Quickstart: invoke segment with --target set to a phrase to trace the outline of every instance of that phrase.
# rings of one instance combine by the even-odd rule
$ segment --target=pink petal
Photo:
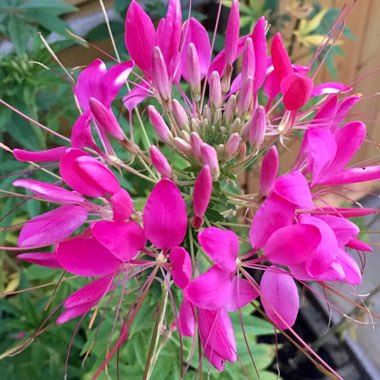
[[[89,110],[89,101],[90,97],[94,97],[103,102],[104,96],[100,85],[107,71],[105,63],[99,59],[95,59],[92,63],[85,68],[79,75],[77,81],[74,92],[83,111]]]
[[[114,275],[108,275],[92,281],[86,285],[76,291],[66,298],[63,305],[66,308],[72,308],[80,305],[92,303],[97,302],[107,293],[113,283]]]
[[[232,283],[230,297],[228,302],[226,306],[227,311],[231,311],[230,312],[238,310],[242,308],[251,302],[258,297],[258,292],[247,280],[237,276],[234,276]]]
[[[145,207],[143,217],[144,230],[148,239],[158,248],[165,249],[169,249],[179,245],[184,239],[187,229],[187,221],[186,206],[179,189],[173,182],[167,179],[162,179],[154,188],[148,198]]]
[[[380,180],[380,165],[372,166],[347,169],[330,174],[319,181],[319,185],[342,184],[347,184],[363,182],[376,180]]]
[[[350,87],[344,84],[335,82],[326,82],[315,86],[312,92],[312,96],[319,96],[329,94],[345,93],[351,91],[353,87]]]
[[[124,222],[125,220],[130,218],[134,208],[132,199],[127,191],[121,188],[121,189],[112,195],[110,199],[110,202],[112,206],[113,214],[113,220],[116,222]]]
[[[273,101],[273,100],[281,91],[280,83],[275,72],[276,71],[272,71],[267,77],[265,81],[264,87],[264,91],[265,95],[269,98],[268,101]]]
[[[135,222],[120,223],[103,220],[92,224],[91,229],[94,237],[103,245],[116,257],[123,262],[128,262],[136,257],[141,250],[146,246],[146,240],[144,230]]]
[[[226,310],[222,309],[214,311],[198,309],[198,322],[199,334],[202,345],[204,348],[206,356],[213,365],[219,370],[223,369],[225,359],[231,362],[235,362],[237,358],[236,353],[236,344],[233,327],[230,319]],[[213,358],[214,354],[219,359],[219,363]]]
[[[27,253],[19,254],[16,257],[21,260],[25,261],[41,266],[51,268],[62,268],[62,267],[58,261],[57,258],[56,254],[53,252],[35,252],[31,253]]]
[[[358,250],[360,251],[373,252],[373,248],[367,244],[357,239],[351,239],[346,245],[346,247]]]
[[[309,186],[306,179],[300,171],[294,171],[290,173],[279,177],[278,177],[275,183],[273,191],[278,195],[297,206],[301,208],[313,208],[313,203],[311,194]]]
[[[79,316],[82,316],[86,314],[91,310],[94,305],[95,304],[92,303],[88,304],[83,304],[66,310],[60,315],[56,321],[56,324],[60,325],[65,323]]]
[[[334,121],[335,115],[337,110],[338,102],[338,95],[334,95],[328,98],[323,102],[320,108],[316,113],[312,121],[312,125],[330,130],[330,125],[337,125]]]
[[[66,151],[68,147],[58,147],[46,150],[40,151],[29,151],[15,148],[13,151],[14,156],[18,161],[22,161],[43,162],[56,161],[60,160]]]
[[[360,94],[358,95],[354,95],[347,97],[343,100],[341,102],[336,113],[336,123],[340,123],[347,115],[350,111],[361,99],[362,95]]]
[[[111,252],[96,240],[96,238],[87,232],[87,233],[74,237],[63,242],[58,245],[56,251],[59,262],[66,271],[81,276],[101,276],[115,273],[121,263]]]
[[[227,64],[232,65],[235,59],[239,39],[240,25],[239,4],[239,0],[232,0],[229,16],[226,29],[225,42],[225,55]]]
[[[78,149],[69,149],[62,159],[60,165],[60,173],[63,179],[68,185],[81,194],[91,197],[98,197],[103,196],[106,194],[114,194],[120,190],[120,186],[117,179],[114,174],[110,171],[106,165],[100,162],[86,153]]]
[[[228,272],[234,272],[236,269],[236,262],[239,252],[239,241],[237,235],[233,231],[220,229],[215,227],[208,227],[199,233],[198,240],[202,248],[215,263],[219,268]]]
[[[70,191],[58,186],[52,184],[39,181],[35,180],[25,180],[21,179],[13,182],[13,185],[16,186],[22,187],[31,191],[39,198],[48,200],[48,201],[56,203],[69,204],[80,204],[85,202],[85,198],[83,198],[80,194]]]
[[[225,306],[228,302],[231,289],[231,284],[230,273],[219,268],[219,267],[215,265],[206,272],[202,274],[191,282],[184,290],[185,295],[191,303],[203,309],[208,309],[215,310]]]
[[[255,61],[256,65],[255,69],[254,86],[254,92],[257,93],[257,92],[264,82],[266,74],[267,66],[267,55],[266,32],[266,22],[264,17],[262,16],[257,21],[252,33],[251,37],[253,42],[255,55]]]
[[[268,196],[271,192],[274,186],[278,171],[279,165],[279,158],[278,151],[274,145],[270,147],[270,148],[265,155],[262,162],[260,174],[260,189],[263,196]]]
[[[209,204],[210,199],[212,192],[212,177],[210,167],[206,164],[201,170],[197,176],[196,181],[194,186],[193,197],[193,203],[194,211],[195,215],[193,221],[193,225],[195,229],[199,229],[201,227],[205,213]]]
[[[274,232],[280,228],[291,224],[295,214],[295,206],[291,203],[282,198],[276,194],[271,194],[264,202],[257,211],[252,222],[249,235],[250,242],[253,248],[262,248],[268,239]]]
[[[342,247],[357,236],[359,234],[360,230],[355,224],[345,218],[331,215],[316,215],[316,219],[317,218],[322,220],[329,225],[334,232],[336,236],[339,246]]]
[[[186,287],[191,279],[192,273],[192,266],[190,256],[188,252],[184,248],[180,247],[176,247],[172,249],[171,248],[169,257],[172,267],[171,273],[175,284],[182,289]]]
[[[125,22],[125,43],[128,51],[133,60],[137,64],[144,73],[149,75],[152,67],[152,58],[153,48],[156,42],[156,34],[154,26],[150,18],[140,5],[134,0],[133,0],[128,9]]]
[[[308,260],[321,242],[321,234],[318,228],[314,226],[306,224],[298,224],[294,225],[288,226],[279,229],[272,234],[266,243],[264,248],[265,256],[273,263],[285,265],[297,265]]]
[[[276,33],[272,40],[271,47],[271,53],[272,63],[278,79],[281,82],[284,78],[293,73],[292,65],[289,57],[283,45],[282,39],[280,33]]]
[[[309,78],[305,76],[293,73],[283,78],[280,85],[283,96],[283,102],[286,109],[292,111],[296,111],[303,107],[307,103],[310,98],[313,87],[313,81]]]
[[[191,303],[185,298],[184,298],[181,304],[179,312],[179,316],[178,325],[179,331],[182,336],[187,336],[191,337],[194,336],[195,332],[195,316],[193,307]]]
[[[81,206],[71,205],[66,205],[53,210],[38,216],[32,219],[25,224],[20,233],[18,240],[18,245],[22,247],[31,246],[39,246],[48,245],[59,242],[69,236],[83,224],[86,222],[89,211]]]
[[[96,146],[91,132],[91,128],[90,123],[91,125],[92,115],[89,109],[82,114],[82,115],[78,117],[72,129],[71,138],[72,146],[76,148],[91,147]]]
[[[149,95],[149,86],[147,83],[143,82],[136,86],[123,98],[123,103],[127,110],[130,112],[146,99]]]
[[[345,274],[345,281],[351,285],[358,285],[361,283],[362,279],[362,275],[359,267],[355,260],[346,252],[343,250],[339,250],[337,257],[337,259],[338,263],[342,266]]]
[[[205,77],[208,71],[210,65],[211,55],[211,48],[209,39],[208,34],[206,30],[200,22],[194,18],[190,18],[189,21],[185,22],[182,29],[182,33],[184,40],[181,52],[182,74],[186,81],[189,80],[186,61],[187,57],[188,47],[191,42],[195,45],[199,60],[200,66],[201,80]]]
[[[269,267],[263,274],[260,284],[260,294],[261,302],[268,317],[276,326],[278,328],[282,330],[292,327],[295,322],[299,308],[299,298],[296,284],[295,283],[291,276],[281,269],[273,267]]]

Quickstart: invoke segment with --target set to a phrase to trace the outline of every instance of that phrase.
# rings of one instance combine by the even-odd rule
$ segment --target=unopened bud
[[[220,79],[219,74],[217,71],[213,71],[211,75],[210,83],[209,96],[210,105],[215,108],[219,108],[222,104],[222,92]]]
[[[211,197],[212,191],[212,177],[210,168],[208,165],[204,165],[197,177],[195,182],[193,194],[193,198],[194,216],[192,222],[193,227],[196,229],[200,229],[203,223],[203,218],[207,209]]]
[[[189,121],[186,112],[182,106],[178,101],[179,100],[174,99],[172,102],[172,108],[175,119],[180,129],[188,129],[189,127]]]
[[[166,158],[160,151],[156,146],[152,145],[150,148],[149,152],[151,160],[153,165],[157,171],[162,176],[167,178],[171,178],[172,176],[172,169]]]
[[[253,97],[253,78],[250,76],[245,80],[241,89],[240,92],[238,107],[238,113],[239,117],[241,117],[245,115],[248,111],[251,105]]]
[[[246,157],[247,149],[246,145],[244,142],[240,144],[239,148],[238,157],[239,161],[243,161]]]
[[[190,143],[192,150],[193,153],[195,157],[201,160],[202,159],[201,150],[203,143],[204,143],[198,133],[194,132],[192,132],[190,136]]]
[[[154,106],[150,105],[149,107],[148,105],[148,112],[149,118],[152,124],[155,131],[159,137],[162,141],[168,144],[170,144],[172,137],[171,133],[167,125],[161,115]]]
[[[220,123],[222,119],[222,112],[220,108],[218,109],[214,112],[213,119],[213,124],[216,125],[220,124]]]
[[[277,176],[279,164],[279,159],[278,152],[274,144],[267,152],[264,157],[262,163],[261,167],[260,180],[260,189],[263,196],[268,196],[272,190]]]
[[[219,166],[217,153],[215,149],[209,145],[205,143],[201,146],[201,151],[202,161],[204,165],[209,165],[211,170],[212,176],[214,181],[216,181],[219,177],[220,172],[219,171]]]
[[[240,135],[237,133],[233,133],[229,138],[225,146],[225,151],[226,161],[228,161],[232,159],[237,153],[240,143],[241,139]]]
[[[247,78],[251,76],[253,79],[255,75],[255,55],[253,43],[251,38],[249,36],[245,41],[243,52],[242,64],[242,68],[241,75],[243,84],[244,82]]]
[[[178,150],[182,153],[188,155],[192,155],[192,149],[190,145],[186,141],[181,138],[177,137],[176,136],[173,140],[174,143]]]
[[[158,46],[155,46],[153,52],[152,80],[157,91],[160,97],[165,100],[169,100],[171,96],[171,84],[168,76],[166,64],[160,49]]]
[[[255,110],[252,119],[250,123],[249,134],[248,139],[249,137],[249,142],[251,146],[255,146],[258,151],[263,142],[265,137],[266,127],[267,123],[266,118],[266,114],[265,110],[262,106],[258,106]]]
[[[203,111],[203,118],[208,120],[211,121],[212,119],[212,115],[210,107],[206,104],[205,106],[204,104]]]
[[[227,24],[225,42],[225,57],[227,65],[232,65],[235,59],[236,54],[238,45],[239,37],[240,26],[239,5],[239,0],[233,0],[232,3],[230,12]]]
[[[187,56],[187,63],[188,81],[190,85],[193,96],[195,101],[199,101],[201,94],[201,77],[199,57],[195,45],[191,42],[188,47]]]
[[[231,130],[233,133],[236,132],[240,132],[241,128],[241,122],[240,118],[236,118],[232,124],[231,126]]]
[[[227,126],[231,124],[234,119],[236,111],[236,104],[237,104],[235,95],[231,95],[228,100],[225,107],[224,114],[224,119]]]

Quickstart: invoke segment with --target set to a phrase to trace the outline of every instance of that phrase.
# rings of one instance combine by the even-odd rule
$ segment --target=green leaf
[[[45,11],[51,11],[57,14],[62,14],[72,12],[77,10],[77,8],[72,5],[71,5],[66,2],[58,0],[29,0],[23,3],[20,8],[27,9],[42,9]]]
[[[27,50],[27,44],[29,40],[29,35],[31,28],[21,20],[17,17],[11,16],[9,22],[7,26],[8,33],[18,55],[22,55]]]

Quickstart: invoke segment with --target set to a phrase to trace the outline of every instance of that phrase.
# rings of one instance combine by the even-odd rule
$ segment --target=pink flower
[[[203,218],[207,209],[210,199],[212,192],[212,177],[210,167],[206,164],[201,170],[198,175],[194,186],[193,197],[194,216],[192,222],[192,224],[195,229],[199,229],[203,223]]]

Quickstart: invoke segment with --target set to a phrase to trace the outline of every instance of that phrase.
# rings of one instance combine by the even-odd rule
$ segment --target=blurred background
[[[67,136],[77,115],[76,107],[71,94],[72,90],[58,61],[75,75],[96,57],[111,63],[109,55],[114,56],[100,1],[93,0],[0,0],[0,98],[42,123]],[[31,292],[18,293],[19,290],[56,282],[59,276],[43,269],[20,264],[11,252],[0,251],[0,359],[0,379],[49,379],[62,378],[66,357],[66,350],[76,323],[50,329],[27,348],[8,352],[9,348],[27,340],[39,327],[54,286],[37,288]],[[358,0],[346,20],[341,40],[334,45],[325,62],[315,62],[321,66],[316,81],[335,81],[354,85],[354,93],[362,93],[364,99],[353,111],[348,120],[362,119],[367,125],[368,137],[357,158],[357,162],[378,163],[380,134],[380,74],[375,70],[380,68],[380,0]],[[368,326],[372,319],[338,297],[333,302],[338,302],[343,312],[352,318],[362,321],[362,325],[328,309],[310,294],[305,294],[302,312],[298,318],[296,331],[331,365],[339,371],[345,379],[380,379],[380,331]],[[265,14],[271,26],[269,34],[281,31],[293,63],[307,65],[344,5],[352,2],[341,0],[241,0],[241,34],[249,33],[258,17]],[[36,150],[54,147],[59,143],[53,136],[48,135],[7,108],[0,105],[0,140],[5,146]],[[1,194],[0,245],[15,245],[17,238],[17,225],[41,212],[40,203],[32,201],[27,202]],[[283,379],[323,379],[324,375],[318,371],[281,336],[281,348],[278,354],[278,361]],[[376,249],[367,258],[365,281],[358,290],[358,294],[367,294],[367,306],[375,313],[380,313],[380,251]],[[128,59],[124,43],[124,19],[129,0],[103,0],[121,60]],[[70,365],[70,379],[88,379],[94,360],[89,358],[88,371],[81,370],[83,357],[91,341],[90,336],[80,330],[73,343]],[[15,162],[4,148],[0,153],[0,189],[8,191],[16,178],[34,176],[32,168],[25,170],[25,165]],[[365,206],[379,208],[378,183],[368,183],[347,189],[345,202],[356,201]],[[258,333],[257,342],[266,347],[257,354],[263,361],[262,367],[273,372],[262,379],[276,379],[276,353],[273,336]],[[193,0],[192,15],[200,20],[212,35],[218,5],[215,1]],[[156,22],[165,15],[167,2],[163,0],[147,0],[140,3]],[[371,229],[374,233],[364,237],[375,245],[379,242],[380,223],[376,217],[368,217],[362,227],[364,231]],[[215,46],[215,55],[221,48],[230,1],[225,1]],[[253,170],[241,176],[241,184],[249,191],[255,191],[257,172]],[[282,163],[282,171],[293,161],[297,142],[293,140],[282,153],[287,157]],[[59,288],[57,298],[61,299],[75,289],[77,284],[68,282]],[[120,101],[119,115],[126,125],[127,121]],[[164,372],[157,378],[175,378],[171,372]],[[46,46],[56,54],[57,59],[53,59]],[[332,197],[331,202],[339,203],[343,199]],[[351,293],[351,289],[342,289],[346,294]],[[183,0],[183,6],[188,8],[188,2]],[[232,372],[231,378],[237,379],[236,373]],[[226,373],[221,379],[230,379]],[[12,355],[17,351],[24,351],[18,355]]]

